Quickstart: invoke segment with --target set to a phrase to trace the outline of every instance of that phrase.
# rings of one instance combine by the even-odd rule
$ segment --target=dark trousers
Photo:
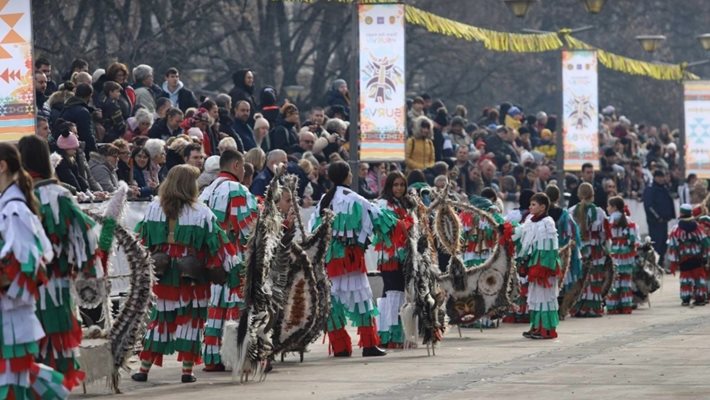
[[[655,251],[659,254],[659,263],[663,268],[665,259],[666,247],[666,243],[668,236],[668,224],[664,222],[662,223],[653,222],[649,222],[648,225],[649,231],[649,235],[653,242],[653,247]]]

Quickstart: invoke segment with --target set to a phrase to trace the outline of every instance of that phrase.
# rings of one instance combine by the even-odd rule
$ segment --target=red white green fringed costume
[[[612,286],[606,300],[607,314],[631,314],[633,305],[633,298],[632,281],[636,260],[638,240],[637,226],[626,217],[627,222],[627,226],[623,227],[619,225],[619,220],[622,214],[618,211],[613,213],[609,218],[610,253],[616,273]]]
[[[508,220],[514,228],[513,241],[515,249],[516,266],[518,285],[518,296],[513,299],[510,311],[503,321],[509,323],[530,323],[527,300],[529,288],[528,281],[528,268],[527,264],[521,257],[522,242],[521,239],[522,230],[519,228],[522,226],[513,219]]]
[[[169,266],[153,287],[155,298],[141,353],[141,373],[147,374],[153,363],[161,367],[164,355],[178,353],[178,361],[183,361],[183,375],[191,375],[193,365],[201,362],[201,346],[210,295],[210,283],[205,280],[197,282],[182,276],[175,263],[184,256],[193,255],[203,262],[206,268],[223,268],[229,272],[238,262],[234,245],[230,244],[227,236],[221,228],[215,216],[207,206],[201,203],[184,206],[175,224],[172,236],[167,218],[160,206],[159,199],[155,199],[148,207],[143,221],[139,223],[136,229],[143,243],[154,253],[167,253],[170,258]]]
[[[230,243],[234,244],[236,252],[236,263],[227,271],[228,275],[226,284],[211,284],[207,321],[205,328],[203,358],[208,370],[221,369],[222,361],[220,353],[223,329],[225,321],[238,321],[240,310],[243,306],[242,293],[244,274],[245,248],[253,223],[256,219],[258,212],[258,205],[256,197],[229,172],[221,172],[212,184],[207,187],[200,196],[200,200],[207,204],[215,215],[222,229],[227,233]]]
[[[39,294],[38,285],[46,281],[41,272],[41,266],[53,257],[52,245],[46,235],[39,220],[27,207],[22,193],[16,185],[12,184],[0,196],[0,282],[3,286],[0,290],[0,339],[2,346],[0,357],[0,399],[63,399],[68,397],[70,391],[61,373],[46,365],[34,362],[40,351],[40,341],[45,335],[40,322],[35,313],[36,303]]]
[[[461,211],[460,216],[462,226],[463,252],[462,256],[465,268],[475,267],[482,264],[492,256],[496,243],[496,233],[494,228],[487,219],[468,211]],[[498,213],[494,213],[494,218],[499,219],[501,224],[504,222]]]
[[[710,238],[704,232],[697,222],[690,218],[685,218],[680,220],[672,230],[667,241],[667,255],[672,273],[680,270],[680,296],[683,304],[687,304],[692,300],[699,304],[707,301],[707,276],[705,268],[707,260],[710,256]]]
[[[560,264],[558,240],[558,235],[554,220],[548,216],[537,216],[529,215],[520,227],[520,248],[518,256],[523,261],[527,268],[528,290],[527,302],[530,320],[531,332],[537,333],[544,338],[557,338],[556,328],[559,324],[558,305],[558,277],[560,270]]]
[[[407,233],[413,223],[413,219],[404,207],[389,200],[380,199],[377,203],[379,207],[392,211],[396,216],[398,221],[389,237],[377,236],[374,244],[378,259],[378,266],[383,282],[383,297],[377,299],[377,307],[379,314],[376,318],[376,323],[381,344],[389,348],[395,348],[402,347],[404,342],[404,334],[400,316],[400,309],[405,301],[404,295],[405,283],[403,265],[407,256]]]
[[[331,281],[331,311],[327,323],[327,329],[331,349],[335,354],[352,353],[351,339],[345,328],[348,319],[357,327],[360,338],[359,346],[367,349],[380,345],[375,318],[379,312],[372,301],[372,293],[367,276],[364,253],[371,237],[375,235],[373,242],[378,242],[389,236],[397,221],[396,216],[389,211],[381,209],[346,187],[337,187],[330,206],[334,213],[332,238],[325,257],[327,275]],[[313,229],[321,223],[319,203],[310,225]]]
[[[580,250],[582,258],[590,261],[590,269],[579,299],[571,310],[571,315],[578,317],[601,317],[604,313],[603,299],[601,294],[606,272],[606,266],[607,228],[604,228],[608,223],[605,217],[605,211],[591,203],[574,205],[570,210],[570,214],[574,217],[577,212],[583,212],[583,216],[586,220],[586,231],[580,233],[582,243]],[[577,207],[584,207],[583,211]]]
[[[40,356],[38,360],[64,374],[66,383],[70,389],[79,384],[85,378],[85,373],[80,371],[77,359],[82,336],[82,331],[76,315],[76,309],[70,288],[72,281],[77,274],[87,278],[101,278],[106,274],[97,255],[98,237],[92,229],[95,224],[79,207],[70,192],[53,181],[40,181],[34,191],[39,201],[43,227],[54,248],[55,258],[47,266],[47,283],[39,287],[39,300],[37,304],[37,314],[47,335],[41,342]]]

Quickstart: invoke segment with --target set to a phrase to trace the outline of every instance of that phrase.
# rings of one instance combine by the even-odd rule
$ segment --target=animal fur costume
[[[0,341],[3,346],[3,351],[0,355],[0,398],[7,399],[61,399],[69,397],[69,390],[62,374],[43,364],[34,362],[40,351],[40,341],[45,335],[40,322],[35,313],[39,292],[38,286],[46,282],[42,270],[53,257],[52,245],[39,220],[26,205],[26,200],[22,192],[16,184],[12,184],[0,194],[0,287],[0,317],[3,328],[0,332]]]
[[[581,203],[570,208],[569,214],[584,222],[580,229],[581,244],[580,249],[581,256],[589,266],[580,297],[571,310],[571,315],[578,317],[602,317],[604,310],[602,289],[605,278],[608,274],[607,253],[607,223],[605,211],[592,203],[583,204]]]
[[[86,375],[80,369],[77,359],[82,336],[81,327],[77,319],[75,301],[72,295],[71,287],[77,277],[81,280],[104,277],[105,273],[98,255],[98,235],[92,229],[96,223],[81,210],[69,191],[58,184],[56,180],[51,179],[35,182],[35,195],[39,201],[42,225],[53,246],[55,257],[47,266],[47,283],[39,287],[39,300],[37,304],[37,314],[47,335],[41,342],[40,361],[65,375],[65,381],[70,390],[81,382]],[[90,306],[100,305],[102,298],[97,298],[98,304],[94,302]],[[94,280],[92,284],[103,285],[103,282]]]
[[[392,231],[397,223],[397,217],[391,212],[369,202],[361,196],[344,186],[337,186],[330,207],[335,215],[331,242],[326,257],[326,270],[331,283],[331,310],[326,329],[329,337],[331,351],[336,354],[350,354],[352,350],[351,339],[345,328],[348,319],[358,328],[359,346],[363,348],[371,348],[380,345],[375,317],[379,313],[372,301],[372,293],[367,276],[364,253],[372,237],[372,243],[389,242]],[[321,203],[319,203],[310,222],[312,229],[316,229],[321,223]]]
[[[638,242],[638,233],[636,225],[626,216],[627,226],[621,226],[620,221],[622,214],[618,210],[609,216],[609,237],[611,242],[610,249],[610,253],[614,266],[616,274],[606,301],[607,313],[612,314],[631,314],[633,305],[633,300],[632,279],[636,263],[636,259]]]
[[[215,283],[211,284],[207,321],[205,330],[203,359],[206,365],[206,370],[224,370],[220,353],[224,321],[238,321],[240,310],[243,306],[242,299],[243,295],[242,291],[244,270],[245,247],[258,211],[256,197],[249,192],[248,188],[241,184],[235,176],[228,172],[220,172],[216,179],[201,193],[200,200],[208,205],[217,218],[221,227],[227,234],[230,243],[234,244],[236,252],[236,262],[227,273],[226,283]]]
[[[231,244],[227,235],[221,228],[218,220],[208,206],[198,203],[183,206],[173,228],[161,208],[160,200],[156,199],[148,206],[144,218],[136,228],[139,236],[155,257],[159,254],[168,254],[162,274],[153,287],[155,297],[141,355],[141,374],[147,374],[153,363],[161,367],[164,355],[178,352],[178,361],[183,361],[183,378],[192,375],[192,366],[201,362],[201,346],[210,295],[210,283],[205,279],[188,278],[182,274],[179,268],[181,264],[192,258],[208,269],[225,270],[228,274],[238,263],[235,246]]]
[[[692,300],[697,304],[704,304],[707,300],[707,279],[705,266],[710,255],[710,238],[704,232],[700,226],[691,216],[691,207],[686,204],[681,206],[681,218],[673,228],[668,239],[668,256],[672,274],[680,270],[680,297],[685,306]]]
[[[543,216],[528,215],[522,225],[518,228],[517,233],[520,237],[520,249],[517,257],[523,260],[527,270],[528,289],[527,304],[529,313],[531,332],[539,334],[543,338],[557,338],[556,328],[559,323],[558,306],[558,278],[560,270],[560,261],[558,235],[554,220],[548,216]]]

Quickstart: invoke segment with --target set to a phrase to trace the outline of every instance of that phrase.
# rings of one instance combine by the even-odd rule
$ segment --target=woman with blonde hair
[[[255,175],[259,173],[264,167],[266,162],[266,154],[262,149],[257,147],[250,150],[245,154],[245,162],[252,164],[254,168]]]
[[[584,182],[578,187],[577,192],[580,202],[571,208],[569,212],[579,227],[581,242],[580,252],[583,260],[589,260],[590,266],[588,277],[584,283],[580,298],[570,311],[571,315],[578,317],[602,317],[604,311],[603,300],[601,292],[606,275],[606,243],[608,239],[605,227],[605,211],[594,204],[594,189],[590,183]]]
[[[177,360],[182,362],[182,383],[196,382],[196,377],[192,374],[193,364],[201,362],[201,345],[210,294],[210,284],[203,279],[222,269],[231,270],[235,250],[209,207],[198,200],[197,180],[201,172],[197,168],[187,165],[180,165],[171,169],[160,188],[159,197],[149,205],[144,218],[137,226],[138,235],[151,252],[155,261],[158,278],[153,287],[155,298],[140,357],[141,365],[139,372],[132,375],[133,381],[146,382],[150,368],[154,364],[161,366],[164,355],[178,352]]]

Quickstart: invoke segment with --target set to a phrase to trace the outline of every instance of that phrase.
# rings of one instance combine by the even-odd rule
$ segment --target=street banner
[[[685,139],[686,145],[685,157],[686,167],[686,174],[695,173],[700,179],[710,179],[710,81],[685,81],[684,86]]]
[[[15,141],[24,136],[35,132],[35,96],[33,84],[32,31],[30,0],[7,0],[0,2],[0,141]]]
[[[359,80],[361,137],[360,138],[360,159],[364,161],[403,161],[405,156],[406,120],[405,75],[405,17],[403,4],[381,4],[375,5],[359,4],[359,26],[360,66]]]
[[[564,171],[581,171],[582,165],[587,162],[592,163],[595,169],[599,170],[599,146],[598,131],[599,127],[598,110],[598,90],[597,57],[595,51],[582,50],[578,51],[562,51],[563,117]]]

